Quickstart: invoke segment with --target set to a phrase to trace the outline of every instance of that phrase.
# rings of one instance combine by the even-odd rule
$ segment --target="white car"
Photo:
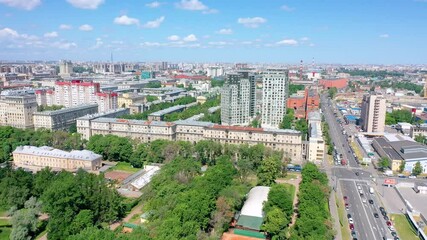
[[[348,220],[349,224],[354,224],[354,222],[352,218],[349,218]]]
[[[362,202],[365,203],[366,203],[366,198],[362,198]]]
[[[414,175],[410,175],[409,178],[411,179],[415,179],[418,178]]]
[[[395,228],[393,226],[389,226],[389,230],[391,231],[395,231]]]

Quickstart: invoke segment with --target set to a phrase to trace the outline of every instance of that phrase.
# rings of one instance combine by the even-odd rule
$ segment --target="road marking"
[[[368,221],[370,227],[371,226],[373,225],[371,223],[368,215],[365,208],[364,208],[362,203],[362,207]],[[376,238],[376,236],[372,228],[369,228],[371,231],[373,237]],[[360,194],[357,194],[360,200],[361,202],[362,200],[360,196]],[[354,184],[354,185],[357,191],[357,186],[355,181]]]

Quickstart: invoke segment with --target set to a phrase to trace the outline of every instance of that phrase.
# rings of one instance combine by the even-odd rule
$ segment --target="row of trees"
[[[342,73],[347,73],[351,75],[352,76],[360,76],[373,78],[377,77],[383,78],[391,76],[391,77],[404,76],[404,74],[399,72],[391,72],[383,70],[374,71],[372,70],[352,69],[351,70],[349,69],[342,68],[338,71]]]
[[[165,121],[172,121],[183,120],[191,117],[198,114],[203,113],[206,115],[209,115],[208,109],[212,107],[215,107],[220,105],[220,99],[221,98],[217,97],[212,99],[208,99],[204,104],[199,104],[195,106],[193,106],[181,112],[177,112],[169,114],[166,114],[164,117]]]
[[[333,239],[334,234],[333,233],[331,218],[328,206],[328,202],[330,191],[327,176],[325,173],[320,172],[316,165],[312,163],[307,163],[302,170],[302,181],[299,189],[298,208],[299,214],[295,226],[291,235],[291,239],[299,240],[308,239]]]
[[[338,93],[338,89],[335,87],[330,88],[328,90],[328,94],[331,99],[334,99],[337,93]]]
[[[414,91],[419,94],[420,94],[423,89],[423,87],[422,85],[418,85],[408,81],[395,81],[387,80],[385,81],[381,81],[375,82],[375,85],[379,86],[383,88],[403,89],[407,90]]]
[[[149,114],[174,106],[179,105],[185,105],[196,101],[195,97],[187,96],[178,99],[174,102],[164,102],[157,104],[151,105],[149,110],[145,111],[141,113],[125,115],[121,116],[121,118],[128,119],[145,120],[147,119]]]
[[[0,207],[4,209],[10,209],[8,214],[12,215],[12,239],[31,239],[41,230],[37,227],[41,225],[38,218],[41,212],[49,214],[49,218],[47,226],[48,234],[48,239],[66,239],[68,236],[79,233],[83,228],[94,226],[99,226],[103,223],[110,223],[121,218],[123,216],[125,209],[121,198],[116,191],[110,188],[102,175],[94,175],[81,170],[74,174],[64,171],[56,173],[47,168],[34,174],[24,171],[20,169],[14,170],[9,167],[0,168]]]
[[[390,113],[387,112],[386,115],[385,122],[387,125],[391,125],[396,124],[400,122],[414,123],[416,122],[415,118],[411,112],[412,111],[405,110],[401,109],[403,110],[394,110]]]
[[[11,160],[11,153],[15,150],[17,146],[27,145],[38,146],[49,146],[60,149],[64,150],[69,151],[73,149],[79,150],[83,149],[84,142],[81,138],[79,134],[74,133],[70,133],[62,131],[56,131],[52,132],[48,130],[26,130],[5,126],[0,126],[0,162],[3,162]]]
[[[268,199],[264,206],[263,210],[265,214],[264,225],[263,223],[262,229],[267,232],[272,239],[276,240],[287,239],[288,233],[288,226],[291,220],[293,212],[293,197],[284,185],[278,184],[274,184],[270,189],[268,196]]]
[[[331,137],[330,138],[329,130],[329,126],[327,122],[326,121],[322,121],[322,131],[325,141],[326,144],[328,145],[327,154],[332,155],[333,153],[334,148]]]
[[[214,123],[219,124],[221,124],[221,111],[220,109],[212,113],[210,113],[207,111],[204,112],[204,116],[199,120],[201,121],[205,121]]]

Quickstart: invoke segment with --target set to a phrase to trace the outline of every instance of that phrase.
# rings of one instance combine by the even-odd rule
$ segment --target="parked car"
[[[344,201],[347,201],[348,197],[346,196],[343,197]]]
[[[391,234],[394,238],[395,237],[397,236],[397,233],[394,231],[392,231]]]
[[[352,231],[351,234],[352,237],[355,238],[357,237],[357,235],[355,231]]]
[[[378,213],[375,213],[373,214],[375,218],[379,218],[379,217]]]
[[[418,178],[414,175],[410,175],[409,178],[411,179],[413,179]]]
[[[354,224],[349,224],[349,226],[350,230],[354,230]]]
[[[384,212],[386,210],[382,207],[379,207],[380,212]]]
[[[352,215],[351,214],[347,214],[347,218],[352,218]]]
[[[385,221],[389,221],[389,217],[386,215],[384,216],[383,216]]]
[[[387,226],[392,226],[392,225],[391,221],[386,221]]]
[[[372,199],[368,199],[370,200],[368,201],[371,205],[372,204],[374,203]]]
[[[349,218],[348,221],[350,224],[354,224],[354,222],[352,218]]]

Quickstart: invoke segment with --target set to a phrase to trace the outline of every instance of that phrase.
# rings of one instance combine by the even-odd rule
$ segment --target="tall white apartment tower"
[[[381,95],[373,94],[363,95],[361,114],[360,120],[360,124],[365,132],[375,133],[376,132],[384,132],[385,121],[386,111],[386,99]]]
[[[263,80],[262,111],[261,126],[264,128],[278,128],[283,119],[286,112],[286,106],[288,95],[289,82],[288,77],[288,70],[284,69],[267,69],[263,74]]]
[[[255,113],[255,77],[247,72],[245,73],[228,74],[225,82],[221,92],[221,119],[222,125],[249,125],[251,120]]]

